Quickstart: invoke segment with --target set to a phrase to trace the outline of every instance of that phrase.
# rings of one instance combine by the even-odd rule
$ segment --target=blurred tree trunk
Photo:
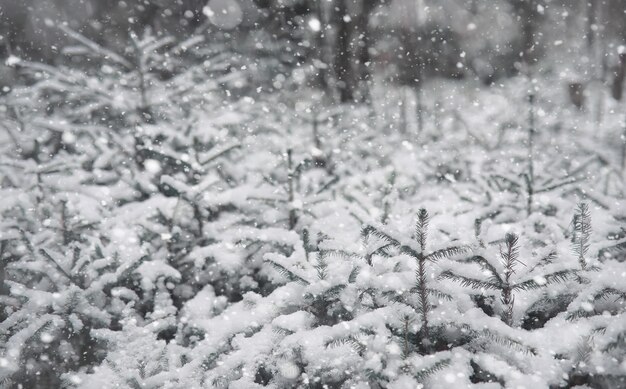
[[[626,76],[626,53],[620,53],[619,56],[619,63],[615,72],[613,81],[612,86],[612,95],[616,100],[621,101],[623,94],[623,90],[624,80]]]
[[[9,294],[9,287],[5,284],[6,276],[6,262],[4,258],[5,247],[7,242],[3,239],[0,243],[0,296],[5,296]]]
[[[597,5],[596,0],[585,0],[586,6],[586,41],[588,49],[590,53],[593,51],[593,47],[595,39],[595,31],[596,25]]]
[[[522,40],[522,50],[524,62],[528,65],[532,64],[537,59],[536,46],[536,37],[537,23],[539,15],[537,11],[537,5],[535,0],[514,0],[517,9],[521,24]]]
[[[580,82],[571,82],[568,86],[569,95],[571,103],[579,110],[584,110],[584,85]]]
[[[404,54],[402,64],[402,83],[414,89],[416,106],[415,110],[417,122],[417,134],[421,133],[423,125],[422,96],[422,92],[424,73],[424,60],[421,51],[421,44],[420,33],[417,28],[411,27],[403,31],[401,36],[402,46],[404,50]]]
[[[321,1],[314,1],[315,11],[314,15],[319,22],[319,31],[316,31],[315,40],[315,47],[317,59],[319,62],[317,65],[317,74],[316,81],[318,85],[322,90],[327,91],[329,87],[328,72],[327,50],[326,39],[326,19],[324,13],[324,9]]]
[[[588,54],[590,66],[589,72],[592,78],[592,82],[596,85],[595,108],[595,120],[597,124],[602,123],[604,107],[604,96],[606,85],[606,74],[607,66],[605,58],[604,27],[603,3],[596,0],[588,0],[587,5],[587,29],[586,33]]]
[[[619,53],[619,63],[617,66],[612,85],[612,95],[616,100],[621,101],[623,94],[624,80],[626,77],[626,52],[622,49]],[[621,33],[620,36],[622,42],[622,45],[626,47],[626,22],[625,18],[620,18],[616,26]],[[626,13],[626,5],[622,5],[611,9],[610,14]]]
[[[354,96],[353,90],[352,79],[353,73],[351,63],[350,38],[351,36],[351,21],[346,2],[349,0],[337,0],[335,10],[334,19],[337,27],[335,39],[334,56],[334,69],[336,80],[336,86],[339,92],[340,100],[343,103],[352,101]]]
[[[355,27],[358,40],[358,51],[357,55],[359,70],[360,98],[362,102],[369,102],[370,98],[370,94],[371,74],[369,68],[371,64],[371,58],[370,54],[371,44],[371,36],[369,26],[369,19],[372,12],[380,0],[361,0],[361,7],[355,22]]]
[[[623,95],[624,81],[626,77],[626,50],[622,48],[618,50],[619,60],[612,84],[612,95],[616,100],[621,101]],[[623,47],[626,47],[626,18],[620,17],[617,23],[615,23]],[[613,3],[613,8],[610,8],[609,15],[617,15],[626,13],[626,4]]]
[[[401,44],[400,59],[398,64],[399,74],[399,79],[401,84],[409,87],[414,91],[416,104],[415,111],[417,122],[417,134],[421,133],[423,125],[422,92],[425,66],[424,47],[424,25],[425,21],[424,14],[419,2],[415,1],[408,1],[403,4],[402,10],[402,20],[400,21],[399,38]]]
[[[523,65],[529,66],[537,60],[539,54],[537,44],[537,30],[541,15],[538,9],[539,4],[539,0],[509,0],[518,19],[521,32],[521,39],[520,43],[522,56]]]

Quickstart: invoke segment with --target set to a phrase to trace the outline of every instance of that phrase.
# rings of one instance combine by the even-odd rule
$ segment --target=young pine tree
[[[458,270],[447,270],[440,274],[440,279],[449,279],[471,289],[485,291],[493,290],[499,293],[501,305],[501,320],[510,326],[514,326],[515,296],[516,292],[520,292],[543,288],[550,284],[563,282],[574,275],[576,271],[569,269],[561,270],[546,274],[536,273],[537,267],[530,268],[523,278],[515,275],[519,265],[524,263],[520,260],[519,237],[515,234],[509,233],[504,238],[503,245],[499,251],[500,261],[495,261],[490,256],[476,255],[460,261],[467,264],[476,264],[481,269],[481,273],[474,272],[472,276],[464,274]],[[486,278],[477,278],[475,274],[483,274]]]
[[[385,253],[392,248],[396,249],[412,258],[416,262],[415,281],[415,285],[413,292],[418,296],[418,303],[416,309],[421,318],[421,341],[424,347],[429,348],[433,341],[430,337],[429,328],[429,316],[432,305],[430,298],[430,294],[441,295],[445,294],[430,287],[427,276],[429,263],[434,262],[443,258],[447,258],[467,252],[470,248],[466,246],[454,246],[445,248],[430,252],[426,251],[427,247],[428,225],[430,220],[428,212],[424,209],[420,209],[417,214],[417,218],[413,235],[410,241],[395,238],[381,227],[376,227],[372,225],[367,226],[362,230],[365,237],[375,237],[384,243],[373,253],[368,254],[369,258],[374,254]]]

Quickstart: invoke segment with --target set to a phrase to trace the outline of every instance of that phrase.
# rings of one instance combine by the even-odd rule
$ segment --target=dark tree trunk
[[[338,0],[335,10],[335,20],[337,24],[337,30],[336,35],[334,68],[337,87],[340,97],[342,103],[353,101],[352,78],[351,53],[350,48],[351,22],[348,16],[348,12],[346,0]]]
[[[371,13],[379,0],[361,0],[361,8],[355,22],[356,26],[355,26],[358,39],[358,54],[357,54],[359,69],[359,81],[361,88],[361,100],[365,102],[369,101],[370,94],[369,91],[369,84],[371,80],[371,74],[369,68],[371,61],[370,51],[371,41],[369,26],[369,18]]]
[[[522,58],[525,64],[528,65],[532,64],[537,58],[536,35],[536,25],[540,16],[537,10],[537,0],[511,0],[512,4],[518,17],[519,17],[521,32],[521,42]]]
[[[580,82],[571,82],[568,86],[570,100],[575,107],[580,110],[584,110],[584,85]]]
[[[404,56],[400,63],[400,79],[402,84],[408,86],[414,91],[416,103],[415,112],[417,120],[417,133],[419,134],[423,128],[422,90],[424,75],[424,58],[422,55],[422,49],[419,37],[423,34],[417,27],[411,27],[403,30],[400,37],[402,44]]]
[[[612,85],[612,95],[616,100],[621,101],[623,93],[624,80],[626,76],[626,54],[623,53],[619,55],[619,64],[615,73]]]
[[[2,240],[0,243],[0,296],[8,296],[10,289],[5,283],[6,277],[6,262],[4,256],[6,241]]]
[[[585,3],[587,8],[586,11],[587,12],[586,19],[586,34],[587,46],[591,54],[593,47],[595,41],[595,37],[594,26],[596,23],[597,5],[595,0],[589,0]]]
[[[324,90],[328,90],[329,84],[328,79],[326,41],[325,37],[326,35],[324,12],[323,11],[322,2],[316,0],[315,5],[315,14],[320,24],[320,30],[316,32],[315,40],[316,48],[316,56],[320,63],[320,65],[317,70],[316,82],[319,87]]]
[[[298,220],[297,214],[295,208],[293,208],[293,204],[295,199],[295,182],[295,173],[293,163],[292,154],[292,150],[288,148],[287,152],[288,174],[288,190],[289,212],[288,218],[289,220],[289,230],[294,230],[297,224]]]
[[[532,0],[527,0],[529,1],[524,2],[525,5],[522,10],[522,30],[523,48],[524,58],[527,63],[531,63],[535,58],[535,42],[534,3],[536,3]]]

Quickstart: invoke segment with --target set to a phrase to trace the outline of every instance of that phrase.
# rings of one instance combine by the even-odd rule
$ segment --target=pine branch
[[[118,277],[117,277],[120,282],[125,280],[133,274],[144,262],[150,258],[146,255],[144,255],[128,267],[121,272]]]
[[[518,194],[521,188],[521,185],[513,179],[497,174],[495,174],[491,176],[492,183],[493,181],[497,186],[498,191],[503,191],[501,190],[506,189],[510,191]],[[500,180],[508,185],[508,187],[506,188],[502,187],[498,181],[496,180]]]
[[[564,282],[570,278],[570,276],[577,274],[577,272],[573,270],[563,270],[541,276],[542,280],[538,283],[535,279],[529,280],[512,285],[512,290],[521,290],[525,291],[530,290],[539,289],[551,284],[559,283]]]
[[[315,193],[317,195],[318,195],[326,191],[337,183],[339,182],[339,176],[335,175],[331,178],[331,179],[322,185]]]
[[[595,310],[589,312],[583,309],[579,309],[575,311],[570,313],[566,316],[566,320],[570,321],[574,321],[578,319],[583,318],[590,317],[595,315]]]
[[[547,192],[557,189],[564,186],[572,184],[577,182],[584,181],[584,178],[577,178],[573,177],[575,178],[568,179],[561,182],[543,188],[537,189],[534,192],[535,194]]]
[[[615,350],[619,347],[623,349],[624,348],[626,348],[626,332],[622,332],[620,333],[619,333],[614,341],[608,343],[604,349],[605,352],[610,352]]]
[[[449,294],[442,292],[438,290],[432,289],[428,289],[428,293],[434,297],[440,300],[452,301],[453,299],[453,297]]]
[[[398,303],[406,304],[405,298],[406,296],[397,292],[397,291],[392,290],[389,290],[382,292],[382,296],[386,298],[390,301]],[[417,288],[413,288],[412,287],[411,292],[415,293],[417,292]]]
[[[7,389],[15,387],[14,382],[9,376],[5,376],[7,377],[0,377],[0,389]]]
[[[375,301],[375,295],[376,291],[375,289],[370,287],[371,288],[367,288],[361,291],[358,296],[359,300],[362,300],[365,295],[369,295],[373,301],[374,299]],[[385,293],[387,292],[383,292],[383,296]]]
[[[431,261],[436,262],[441,259],[447,258],[458,255],[466,253],[472,250],[472,246],[463,245],[465,246],[455,246],[437,250],[427,255],[426,259]]]
[[[422,369],[413,376],[418,382],[422,382],[434,374],[448,367],[451,363],[451,359],[444,359],[435,363],[431,366],[427,368]]]
[[[73,284],[77,286],[78,286],[73,277],[60,266],[57,261],[53,259],[44,249],[40,249],[39,252],[45,258],[55,265],[55,268],[63,275]]]
[[[388,379],[382,374],[370,368],[365,369],[365,374],[369,382],[388,382]]]
[[[409,256],[419,261],[423,258],[423,257],[422,253],[417,251],[411,247],[406,245],[403,245],[399,247],[400,252]]]
[[[512,233],[507,233],[504,240],[505,246],[505,250],[500,249],[500,253],[505,265],[507,271],[508,271],[512,274],[515,266],[519,261],[519,249],[518,245],[519,239],[517,235]]]
[[[337,297],[346,287],[347,286],[343,284],[339,284],[332,287],[326,290],[324,293],[325,298],[331,298],[333,299]]]
[[[71,38],[79,42],[91,50],[95,54],[101,55],[105,58],[109,58],[114,61],[125,67],[129,70],[132,70],[134,67],[130,62],[123,57],[114,52],[107,49],[93,41],[89,39],[83,35],[75,31],[63,24],[59,24],[58,27],[61,30]]]
[[[325,347],[330,348],[334,348],[339,347],[344,345],[348,345],[354,349],[357,353],[361,354],[366,351],[366,346],[357,339],[353,334],[349,336],[340,338],[331,339],[325,343]]]
[[[611,295],[616,295],[617,297],[616,302],[621,299],[626,301],[626,292],[624,292],[614,288],[608,287],[609,288],[604,288],[593,296],[592,302],[607,299]],[[570,313],[565,317],[569,321],[573,321],[582,318],[590,317],[596,315],[597,313],[596,309],[584,309],[580,308]]]
[[[201,162],[200,163],[199,161],[200,165],[205,166],[217,159],[233,150],[241,147],[241,144],[237,143],[234,143],[229,145],[223,146],[223,147],[216,150],[212,150],[209,154],[210,155],[205,155],[205,160]]]
[[[473,262],[479,264],[483,270],[490,272],[490,279],[493,279],[492,283],[498,285],[502,285],[503,281],[498,273],[497,269],[488,261],[483,257],[479,255],[465,259],[460,262]]]
[[[426,251],[425,250],[427,236],[427,232],[429,223],[429,216],[427,211],[423,207],[418,211],[415,232],[415,237],[422,252]]]
[[[279,335],[284,336],[288,336],[294,334],[294,331],[289,330],[279,326],[273,326],[272,329],[273,332]]]
[[[528,272],[531,273],[538,268],[542,266],[544,266],[553,263],[554,261],[557,257],[557,252],[553,250],[545,256],[540,259],[537,263],[537,264],[532,267]]]
[[[593,338],[591,335],[584,337],[581,343],[578,347],[576,351],[576,356],[575,360],[577,366],[582,363],[587,364],[590,358],[593,351]]]
[[[395,243],[389,242],[366,254],[364,257],[365,260],[368,265],[371,266],[373,265],[373,258],[376,254],[385,258],[388,258],[392,256],[388,251],[391,248],[395,247]]]
[[[479,330],[472,329],[469,325],[465,324],[461,328],[478,336],[484,337],[497,344],[514,349],[522,352],[528,354],[536,355],[537,351],[535,349],[509,337],[502,335],[491,330],[486,328]]]
[[[574,231],[572,243],[574,252],[577,256],[582,269],[586,269],[587,265],[587,261],[585,258],[589,249],[590,236],[592,231],[591,224],[591,217],[587,203],[581,202],[578,206],[573,219],[573,227]]]
[[[356,266],[351,270],[351,271],[349,275],[348,280],[349,283],[353,283],[357,281],[356,280],[361,270],[360,267]]]
[[[608,247],[606,247],[600,250],[598,256],[601,258],[613,257],[626,253],[626,240],[623,240],[618,243]]]
[[[284,266],[270,259],[264,259],[264,261],[268,263],[278,272],[283,276],[289,280],[300,283],[304,285],[309,285],[310,283],[306,280],[288,269]]]
[[[501,319],[508,325],[511,326],[513,322],[514,300],[513,290],[510,279],[515,270],[515,265],[517,264],[519,255],[518,236],[512,233],[507,233],[505,236],[505,250],[500,249],[500,253],[504,264],[504,278],[501,287],[501,301],[504,306],[504,311]]]
[[[605,288],[600,291],[600,292],[595,294],[594,297],[595,300],[602,300],[606,299],[611,295],[615,295],[617,296],[617,300],[622,299],[626,301],[626,292],[621,291],[617,289],[608,287],[610,288]]]
[[[328,264],[325,259],[325,256],[320,253],[318,253],[318,262],[315,266],[315,268],[317,272],[318,279],[323,280],[327,279],[328,271],[327,273],[328,268]]]
[[[363,228],[361,235],[364,237],[368,237],[373,236],[379,239],[398,247],[403,246],[400,242],[389,235],[381,231],[370,225],[368,225]]]
[[[464,287],[469,287],[473,289],[499,290],[501,286],[487,281],[483,281],[472,278],[454,274],[451,270],[447,270],[439,275],[438,279],[448,279],[460,283]]]
[[[320,249],[319,252],[321,256],[327,257],[333,255],[335,255],[345,259],[352,260],[362,260],[362,257],[354,253],[349,252],[345,250],[339,249]]]

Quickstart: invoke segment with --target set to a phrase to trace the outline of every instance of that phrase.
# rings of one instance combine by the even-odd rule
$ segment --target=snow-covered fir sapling
[[[195,47],[205,38],[194,35],[179,43],[171,36],[154,34],[148,28],[140,35],[133,33],[125,49],[116,51],[101,45],[64,25],[58,27],[77,45],[63,48],[68,59],[55,66],[21,60],[16,64],[34,83],[32,87],[15,90],[24,105],[31,105],[30,112],[21,115],[26,123],[40,127],[51,133],[50,139],[60,148],[73,150],[73,143],[82,144],[88,137],[93,147],[100,148],[105,145],[118,155],[135,161],[139,170],[158,170],[165,174],[184,174],[190,182],[195,179],[197,165],[179,157],[175,138],[180,137],[190,119],[191,107],[203,107],[212,98],[218,89],[219,71],[201,65],[202,60],[194,57]],[[146,197],[150,195],[141,178],[133,177],[137,189]],[[202,82],[210,72],[215,76],[215,82]],[[92,163],[97,164],[102,155],[97,155]],[[43,106],[34,109],[32,100]],[[99,72],[93,70],[94,63],[100,67]],[[65,126],[68,122],[72,124],[71,130]],[[129,169],[134,176],[137,172],[133,169]],[[112,166],[119,169],[119,163]]]
[[[594,272],[589,272],[581,289],[568,308],[566,319],[576,327],[584,328],[580,336],[580,340],[570,349],[568,354],[572,364],[566,376],[567,383],[571,385],[585,385],[603,388],[623,387],[626,383],[626,378],[623,374],[624,358],[626,351],[626,326],[622,317],[626,311],[626,284],[622,281],[614,278],[614,274],[626,274],[624,263],[611,259],[604,259]]]
[[[573,251],[580,264],[581,270],[591,270],[584,273],[586,277],[580,277],[582,289],[578,292],[578,296],[572,301],[568,308],[567,319],[575,320],[605,313],[618,314],[623,311],[626,303],[626,287],[623,283],[617,282],[610,277],[623,269],[623,258],[619,255],[624,251],[623,236],[619,240],[619,234],[611,240],[607,241],[611,246],[598,250],[591,250],[592,231],[590,210],[587,203],[583,202],[578,204],[572,223],[573,231],[571,242]],[[619,243],[613,244],[615,240]],[[593,266],[589,263],[593,261]]]
[[[526,196],[527,202],[526,207],[527,215],[531,215],[534,211],[533,206],[535,200],[535,196],[544,193],[550,192],[562,187],[575,183],[580,180],[576,177],[570,177],[567,175],[555,180],[551,178],[545,179],[543,184],[538,181],[537,169],[536,162],[536,153],[535,149],[536,137],[538,131],[537,127],[536,110],[536,96],[535,92],[531,90],[528,94],[528,115],[526,147],[527,151],[527,170],[523,174],[526,191]]]
[[[303,175],[308,171],[315,168],[314,161],[308,158],[303,159],[299,162],[294,161],[294,152],[291,147],[285,151],[284,158],[285,165],[286,170],[283,178],[275,176],[265,178],[265,181],[275,187],[271,189],[271,193],[268,192],[267,188],[262,187],[247,197],[249,199],[276,206],[281,205],[281,209],[286,204],[286,225],[289,230],[295,230],[299,227],[301,218],[306,215],[315,218],[312,207],[324,201],[324,197],[332,186],[337,183],[338,177],[333,175],[329,177],[324,173],[325,179],[316,185],[303,188],[302,179]],[[284,220],[276,220],[281,223]]]
[[[429,341],[428,322],[428,314],[430,307],[428,296],[426,270],[426,242],[429,219],[428,212],[424,209],[420,209],[417,216],[417,220],[415,230],[415,238],[419,246],[419,252],[415,253],[414,257],[418,264],[418,268],[416,273],[417,283],[420,305],[419,309],[422,317],[423,331],[423,338]]]
[[[420,209],[417,214],[417,218],[414,231],[410,241],[394,237],[382,227],[367,225],[363,230],[363,235],[368,238],[374,237],[383,242],[373,253],[368,253],[369,258],[375,254],[386,254],[391,248],[396,249],[412,258],[417,266],[415,273],[415,286],[412,291],[417,295],[418,301],[416,309],[421,319],[421,344],[426,349],[430,349],[433,343],[429,331],[429,316],[431,309],[430,295],[445,295],[445,293],[430,288],[427,275],[427,269],[428,263],[437,261],[443,258],[447,258],[464,253],[471,249],[467,246],[453,246],[430,252],[426,252],[429,218],[429,213],[424,209]]]
[[[500,261],[495,262],[488,249],[481,255],[474,255],[468,258],[458,261],[459,263],[474,264],[478,265],[484,278],[467,275],[460,269],[451,269],[441,272],[440,279],[449,279],[459,283],[463,286],[476,290],[485,291],[493,290],[499,292],[501,305],[500,316],[503,322],[510,326],[514,326],[515,293],[543,288],[550,284],[563,282],[575,275],[575,270],[565,269],[546,274],[535,272],[540,268],[541,264],[550,258],[545,258],[539,261],[537,265],[530,268],[526,271],[525,277],[513,277],[519,265],[527,266],[520,259],[519,238],[516,234],[507,233],[499,250]],[[547,256],[552,257],[552,253]]]
[[[354,332],[368,333],[373,338],[372,331],[355,324],[348,326],[342,324],[352,320],[358,307],[354,303],[358,291],[354,286],[358,272],[351,261],[344,260],[331,249],[321,249],[319,240],[307,238],[303,245],[294,245],[294,250],[288,257],[275,251],[265,254],[268,275],[275,288],[265,296],[252,292],[245,294],[243,300],[230,305],[223,314],[238,318],[236,326],[214,325],[223,320],[221,316],[210,317],[198,316],[194,319],[207,334],[197,346],[204,351],[202,367],[206,366],[206,382],[212,382],[216,385],[246,385],[271,383],[281,386],[300,386],[308,383],[338,385],[352,378],[345,369],[358,369],[350,367],[351,361],[362,358],[357,354],[353,354],[344,359],[335,358],[346,354],[342,345],[364,349]],[[199,310],[190,304],[188,310]],[[328,246],[333,247],[332,242],[324,242]],[[269,335],[272,342],[265,341]],[[291,236],[298,236],[292,231]],[[341,368],[336,370],[337,363]]]
[[[182,114],[191,102],[198,102],[199,96],[195,94],[207,86],[193,84],[193,80],[201,71],[199,67],[184,63],[195,44],[202,42],[202,37],[194,35],[179,43],[172,36],[155,34],[148,27],[141,35],[131,32],[128,46],[120,52],[116,52],[95,42],[64,25],[59,25],[60,29],[81,46],[77,48],[66,48],[69,54],[85,55],[88,59],[102,63],[103,73],[109,77],[97,80],[87,71],[78,68],[62,70],[70,73],[90,87],[84,94],[93,93],[92,99],[97,101],[91,108],[94,114],[102,114],[106,112],[133,124],[142,123],[156,123],[157,119],[164,120],[172,119],[173,109],[181,110],[176,115]],[[112,84],[112,78],[121,78],[120,82]],[[127,112],[129,108],[134,108],[135,112]],[[177,102],[177,107],[170,106],[173,102]],[[81,104],[78,98],[74,103]]]
[[[325,151],[326,145],[323,143],[326,141],[324,133],[321,132],[323,124],[333,121],[335,117],[339,115],[341,111],[336,109],[334,110],[327,110],[323,112],[319,112],[316,107],[313,109],[306,111],[310,113],[304,118],[305,122],[310,123],[312,130],[312,140],[313,144],[311,150],[311,156],[314,166],[321,168],[325,168],[332,169],[332,166],[329,157]]]
[[[519,147],[519,142],[513,143],[508,151],[512,156],[510,160],[511,164],[502,170],[500,166],[495,165],[495,171],[490,173],[489,186],[496,191],[488,196],[493,196],[505,192],[510,192],[516,196],[515,203],[523,200],[523,204],[509,204],[513,207],[528,216],[538,211],[542,212],[546,209],[538,209],[536,200],[557,190],[582,181],[585,177],[567,174],[563,174],[562,169],[551,171],[547,170],[559,165],[559,155],[553,155],[549,153],[539,153],[536,149],[536,143],[545,141],[546,131],[538,131],[542,124],[536,112],[537,108],[537,92],[531,84],[532,89],[527,92],[527,111],[526,119],[521,125],[524,131],[522,143],[523,147]]]
[[[58,384],[60,374],[99,362],[104,352],[103,345],[91,337],[90,331],[95,328],[115,327],[117,317],[115,306],[119,300],[114,290],[121,290],[127,274],[110,265],[110,259],[106,259],[98,246],[90,253],[81,243],[73,242],[71,253],[67,258],[42,248],[36,251],[31,247],[27,249],[26,256],[10,266],[9,271],[22,279],[21,281],[8,281],[12,307],[8,316],[0,325],[0,333],[3,339],[2,358],[8,363],[0,374],[0,378],[27,385]]]
[[[113,387],[140,388],[152,386],[167,387],[176,383],[191,387],[195,383],[186,375],[182,375],[179,369],[189,362],[185,348],[173,342],[167,343],[156,336],[151,324],[143,323],[137,318],[131,304],[126,304],[120,322],[119,329],[113,330],[106,328],[92,330],[92,337],[101,344],[106,345],[108,352],[102,364],[94,369],[89,369],[62,374],[62,387],[84,389],[96,387]]]
[[[597,265],[590,264],[596,249],[589,241],[581,245],[580,236],[574,243],[574,251],[576,255],[581,251],[580,247],[590,247],[585,251],[586,269],[594,271],[585,272],[585,277],[577,286],[577,293],[567,308],[565,317],[575,328],[582,327],[580,339],[567,353],[572,364],[565,381],[570,385],[585,385],[604,388],[623,387],[626,383],[626,378],[623,374],[623,357],[626,352],[626,328],[623,316],[626,309],[626,285],[623,281],[626,268],[619,257],[599,255]],[[613,246],[608,250],[614,254],[620,251]],[[579,204],[577,215],[584,213]]]

